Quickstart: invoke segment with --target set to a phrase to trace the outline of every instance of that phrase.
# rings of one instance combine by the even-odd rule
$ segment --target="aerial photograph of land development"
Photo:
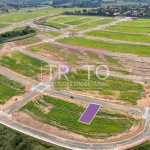
[[[0,0],[0,150],[150,150],[150,0]]]

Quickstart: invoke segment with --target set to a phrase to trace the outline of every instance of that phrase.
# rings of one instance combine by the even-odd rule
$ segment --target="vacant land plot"
[[[13,81],[10,79],[0,74],[0,92],[1,90],[0,95],[0,104],[4,104],[6,101],[10,100],[13,96],[17,96],[25,93],[26,89],[25,91],[25,86],[24,86],[17,82]]]
[[[97,19],[96,17],[82,17],[84,18],[77,19],[69,22],[65,22],[65,24],[73,25],[77,25],[91,21]]]
[[[10,14],[5,16],[1,16],[0,19],[0,21],[12,23],[15,22],[19,22],[30,19],[42,16],[43,15],[45,14],[36,13],[28,12],[25,13],[20,13]]]
[[[127,130],[133,125],[136,120],[134,119],[121,114],[109,112],[105,110],[100,110],[90,125],[88,125],[78,122],[78,120],[83,112],[86,109],[76,104],[69,102],[56,98],[48,96],[44,96],[40,97],[33,101],[27,103],[21,110],[29,114],[33,117],[44,123],[46,123],[57,127],[61,129],[62,130],[69,130],[76,133],[83,135],[86,137],[99,138],[105,138]]]
[[[86,33],[86,35],[92,36],[105,38],[117,40],[129,41],[138,42],[142,42],[149,43],[150,41],[150,36],[148,35],[136,34],[132,34],[124,33],[114,32],[99,30],[94,30],[96,31],[91,31]]]
[[[27,45],[35,43],[42,41],[41,40],[35,36],[34,36],[21,40],[19,40],[15,42],[17,46],[18,45]]]
[[[5,54],[3,55],[0,60],[0,64],[5,67],[11,69],[11,70],[16,72],[22,75],[29,77],[33,79],[38,80],[38,75],[40,75],[41,71],[41,62],[42,64],[43,67],[42,72],[44,73],[48,72],[48,68],[47,70],[44,66],[48,64],[44,62],[42,62],[43,61],[37,59],[23,54],[19,52],[12,52],[14,53],[9,54],[11,53]]]
[[[60,39],[57,41],[63,43],[67,44],[71,44],[74,45],[81,46],[89,48],[94,48],[102,50],[108,50],[106,51],[116,52],[125,53],[141,55],[146,56],[150,56],[150,51],[149,46],[141,45],[124,44],[114,43],[100,41],[92,40],[84,38],[78,37],[72,37],[70,38]]]
[[[128,80],[117,78],[112,77],[108,77],[107,80],[103,80],[105,81],[98,79],[98,77],[92,71],[90,74],[90,80],[88,80],[88,71],[82,70],[81,70],[77,72],[79,73],[74,73],[73,71],[68,74],[67,73],[68,80],[64,77],[61,79],[55,82],[54,87],[57,89],[61,89],[61,90],[65,89],[69,89],[71,90],[87,92],[92,91],[98,91],[99,93],[99,95],[108,96],[112,97],[115,101],[115,99],[122,101],[127,102],[131,104],[136,104],[138,100],[140,100],[143,96],[144,89],[142,85]],[[104,76],[99,76],[102,78],[104,78]],[[66,84],[63,84],[64,83]]]
[[[131,73],[127,72],[125,68],[120,64],[118,60],[112,57],[108,56],[104,58],[101,55],[95,54],[88,52],[81,53],[81,52],[74,50],[65,49],[62,47],[57,46],[53,44],[44,43],[44,44],[37,45],[30,47],[30,50],[35,53],[40,54],[44,54],[48,57],[52,59],[62,61],[67,63],[67,65],[71,66],[85,64],[91,64],[96,66],[102,64],[107,64],[107,65],[111,71],[113,71],[125,74],[129,74]]]
[[[150,19],[146,19],[148,20],[140,20],[126,21],[120,22],[119,25],[131,26],[140,27],[150,27]]]
[[[71,30],[69,31],[77,31],[86,30],[87,29],[96,27],[102,25],[107,24],[115,20],[111,19],[99,19],[101,20],[91,22],[91,23],[86,24],[78,26]]]
[[[44,25],[56,28],[57,29],[66,28],[67,26],[63,24],[60,24],[52,22],[43,22],[45,23],[41,23]]]
[[[115,31],[124,32],[137,33],[150,33],[150,28],[148,27],[138,27],[126,26],[112,25],[114,26],[110,26],[107,28],[106,29]]]
[[[58,23],[62,23],[76,19],[81,18],[83,17],[81,16],[67,16],[62,15],[58,16],[47,19],[47,21],[50,21]]]
[[[57,36],[61,35],[61,33],[56,31],[50,31],[42,34],[47,37],[57,37]]]

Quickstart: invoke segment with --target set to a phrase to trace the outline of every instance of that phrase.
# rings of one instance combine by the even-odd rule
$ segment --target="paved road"
[[[34,18],[20,22],[16,23],[14,23],[11,25],[7,27],[0,29],[0,34],[14,29],[20,27],[31,25],[33,24],[33,22],[42,18],[48,17],[55,16],[55,14],[49,14],[51,15],[47,15],[39,17]]]
[[[53,60],[51,60],[47,58],[43,57],[39,55],[37,55],[34,53],[27,51],[26,51],[21,47],[14,46],[16,45],[14,43],[10,43],[10,45],[14,51],[15,50],[20,51],[22,53],[32,57],[36,58],[40,60],[48,63],[49,64],[53,64],[57,65],[61,63],[60,62]]]
[[[26,95],[23,99],[6,110],[5,109],[4,113],[0,113],[0,123],[16,130],[34,137],[57,145],[71,149],[76,149],[74,150],[81,149],[79,150],[89,149],[93,150],[106,149],[118,148],[118,145],[125,146],[131,143],[136,142],[139,140],[143,139],[143,137],[147,137],[147,135],[149,131],[149,124],[146,124],[146,126],[143,132],[136,136],[129,139],[123,141],[119,141],[114,143],[112,143],[108,141],[109,143],[84,143],[78,142],[71,140],[63,139],[63,138],[39,131],[30,127],[22,125],[22,124],[15,122],[14,122],[9,119],[9,115],[11,115],[11,113],[18,109],[25,104],[32,98],[37,95],[40,91],[36,90],[42,85],[38,85],[32,92]],[[124,110],[140,114],[142,114],[146,111],[141,109],[132,107],[124,106],[113,104],[106,102],[101,101],[97,101],[93,99],[75,95],[64,92],[54,90],[50,89],[50,92],[64,96],[68,96],[67,97],[73,96],[75,98],[74,99],[83,101],[88,102],[94,102],[102,104],[103,106],[107,106],[110,107]],[[45,91],[48,87],[45,88],[44,86],[48,85],[55,81],[58,77],[58,75],[57,75],[49,81],[44,83],[43,83],[42,87]],[[148,111],[145,112],[148,113]]]
[[[149,125],[150,121],[150,114],[149,114],[147,123],[142,133],[141,133],[137,135],[132,137],[125,140],[115,142],[107,141],[107,143],[89,143],[77,142],[72,139],[73,140],[68,140],[57,136],[40,131],[27,126],[21,124],[16,122],[12,122],[7,116],[2,113],[0,113],[0,123],[11,128],[26,134],[39,139],[43,140],[47,142],[71,149],[76,150],[99,150],[101,149],[110,150],[114,149],[113,150],[123,147],[122,148],[126,149],[128,146],[128,145],[136,143],[141,140],[145,141],[147,140],[149,135],[150,135],[150,129]]]
[[[144,109],[142,109],[134,107],[126,106],[124,105],[114,104],[103,100],[91,98],[83,96],[82,96],[75,94],[70,93],[66,91],[58,91],[53,89],[50,89],[46,91],[49,92],[63,96],[71,98],[72,95],[75,100],[83,101],[87,103],[97,103],[102,105],[103,106],[109,107],[112,108],[119,109],[133,113],[142,114],[142,111],[143,113]]]
[[[49,84],[50,84],[57,79],[57,76],[50,81],[45,83],[41,86],[41,85],[36,86],[34,90],[30,93],[25,96],[22,100],[12,106],[3,113],[1,111],[0,116],[0,123],[1,123],[7,126],[16,130],[32,136],[43,140],[51,143],[65,147],[71,149],[76,149],[74,150],[81,149],[79,150],[86,149],[91,149],[95,150],[104,149],[112,149],[120,147],[120,146],[125,147],[129,144],[136,142],[139,140],[146,139],[150,134],[149,132],[150,128],[149,129],[150,121],[150,116],[149,112],[138,108],[131,107],[114,104],[108,102],[102,101],[98,101],[94,99],[89,98],[77,95],[70,94],[65,92],[59,91],[54,90],[50,89],[50,92],[61,95],[61,96],[65,96],[69,97],[72,96],[77,100],[88,102],[94,102],[99,103],[105,106],[117,109],[121,109],[127,111],[132,112],[143,115],[144,113],[148,115],[147,121],[144,131],[137,135],[131,138],[122,141],[114,142],[107,141],[110,143],[86,143],[78,142],[71,140],[63,139],[63,138],[39,131],[30,127],[28,127],[16,122],[12,122],[8,117],[11,113],[18,109],[26,103],[32,98],[40,92],[40,91],[47,90]],[[52,60],[45,60],[47,59],[40,56],[35,56],[35,54],[29,53],[23,50],[23,48],[18,47],[14,47],[14,49],[18,50],[33,57],[40,59],[46,62],[50,62]],[[18,78],[17,80],[21,82],[26,82]],[[134,78],[128,77],[132,80],[136,78]],[[54,61],[51,63],[54,64]],[[7,74],[7,72],[4,73]],[[75,48],[77,47],[72,47]],[[86,47],[85,50],[87,49]]]
[[[102,25],[92,28],[84,30],[81,31],[76,34],[80,35],[84,34],[83,33],[91,31],[100,29],[101,28],[105,28],[109,26],[118,24],[120,22],[128,20],[127,18],[120,18],[119,20],[111,22],[111,23],[106,24]]]
[[[32,82],[31,82],[18,76],[13,74],[6,70],[2,68],[0,68],[0,73],[11,79],[16,81],[24,85],[32,86],[33,85],[37,84],[38,83]]]
[[[18,109],[25,104],[32,98],[39,93],[38,92],[38,91],[35,90],[25,96],[22,100],[15,104],[11,106],[11,107],[4,111],[5,112],[8,114],[10,114],[16,110]]]

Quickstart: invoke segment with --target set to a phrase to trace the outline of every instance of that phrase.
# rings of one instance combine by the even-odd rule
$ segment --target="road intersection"
[[[56,75],[51,79],[47,82],[37,83],[23,79],[23,78],[13,74],[1,67],[0,68],[0,73],[1,73],[8,77],[25,85],[32,87],[32,92],[28,93],[27,94],[22,100],[16,103],[7,109],[3,111],[0,112],[0,123],[18,131],[50,143],[54,144],[70,149],[78,150],[83,150],[87,149],[92,150],[98,150],[102,149],[109,150],[126,149],[131,146],[129,145],[134,143],[146,141],[150,136],[150,108],[146,107],[145,109],[129,106],[120,105],[108,102],[103,100],[91,98],[69,93],[66,91],[58,91],[51,88],[51,84],[56,80],[58,79],[58,75]],[[15,122],[10,118],[12,113],[20,108],[24,105],[34,97],[43,92],[47,92],[61,96],[70,98],[72,95],[76,101],[82,101],[88,103],[98,103],[104,106],[112,108],[119,109],[129,112],[137,114],[140,114],[146,120],[145,127],[140,133],[132,137],[125,139],[121,141],[113,142],[109,141],[105,143],[87,143],[79,142],[72,140],[65,139],[58,136],[52,135],[24,125],[18,122]],[[58,65],[62,63],[62,62],[51,60],[41,56],[37,55],[34,54],[25,50],[25,48],[29,46],[30,45],[23,47],[19,47],[15,45],[11,42],[10,45],[14,51],[16,50],[45,62],[52,64]],[[142,82],[149,81],[150,79],[140,77],[123,75],[119,74],[110,73],[110,76],[126,79],[140,81]],[[41,42],[35,44],[39,44],[45,42],[50,42],[54,43],[58,45],[62,45],[64,44],[57,43],[50,39],[51,40],[44,40]],[[78,49],[78,47],[74,46],[73,49]],[[88,50],[88,48],[83,48],[83,50]],[[118,20],[117,22],[114,23],[118,23]],[[113,23],[109,24],[112,25]],[[98,28],[93,28],[96,29]]]

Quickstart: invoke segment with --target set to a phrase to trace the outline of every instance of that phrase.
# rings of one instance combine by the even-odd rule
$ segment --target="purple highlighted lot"
[[[98,104],[90,103],[89,105],[82,115],[78,121],[86,124],[90,124],[94,118],[101,106],[102,105]]]

